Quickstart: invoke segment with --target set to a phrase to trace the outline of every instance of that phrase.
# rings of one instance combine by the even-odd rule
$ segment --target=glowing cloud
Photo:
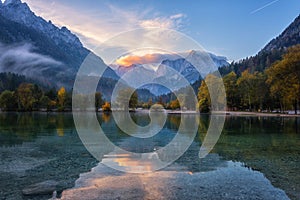
[[[116,62],[119,65],[127,67],[131,66],[133,64],[143,64],[158,63],[160,59],[161,61],[161,56],[157,54],[147,54],[143,56],[131,55],[124,56],[118,59]]]
[[[170,60],[174,60],[180,58],[181,56],[176,54],[158,53],[152,53],[154,54],[148,53],[150,54],[140,55],[129,55],[123,56],[116,60],[115,64],[125,67],[129,67],[134,64],[146,65],[149,64],[159,64],[164,60],[168,59]]]

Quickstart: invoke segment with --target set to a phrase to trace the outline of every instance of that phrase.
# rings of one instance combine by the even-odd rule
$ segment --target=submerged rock
[[[58,182],[51,180],[47,180],[49,181],[46,181],[38,183],[31,185],[30,185],[26,188],[23,189],[22,192],[25,195],[38,195],[51,194],[55,191],[58,184]]]

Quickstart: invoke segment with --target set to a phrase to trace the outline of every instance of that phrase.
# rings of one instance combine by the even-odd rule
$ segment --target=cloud
[[[124,56],[117,60],[116,63],[116,64],[127,67],[132,65],[133,64],[143,64],[158,63],[160,59],[161,61],[161,56],[158,54],[147,54],[143,56],[133,55]]]
[[[170,16],[170,19],[178,19],[186,17],[185,16],[185,14],[180,13],[178,14],[177,14]]]
[[[79,36],[84,45],[89,48],[93,49],[105,41],[113,36],[123,32],[139,28],[143,29],[157,27],[177,30],[184,26],[184,20],[187,16],[181,13],[180,13],[169,16],[166,16],[159,13],[150,8],[143,9],[137,8],[120,8],[111,4],[103,4],[101,10],[97,9],[91,10],[80,9],[66,5],[58,1],[50,1],[26,0],[26,1],[35,13],[46,19],[50,20],[55,24],[59,26],[66,26],[73,32]],[[161,40],[162,44],[165,41]]]
[[[159,64],[164,60],[168,59],[170,60],[174,60],[179,58],[183,55],[173,54],[155,53],[151,54],[139,55],[129,55],[123,56],[116,60],[115,64],[126,67],[132,66],[130,65],[135,64],[146,65],[149,64]]]
[[[25,44],[9,46],[8,45],[4,45],[0,43],[0,72],[12,72],[24,75],[31,77],[39,77],[45,74],[42,74],[50,69],[53,70],[57,68],[62,66],[62,63],[55,60],[48,56],[43,55],[33,52],[34,48],[31,44]]]

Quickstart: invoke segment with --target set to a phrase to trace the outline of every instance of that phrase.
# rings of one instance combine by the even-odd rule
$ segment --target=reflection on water
[[[201,115],[197,135],[187,132],[180,135],[179,139],[183,140],[192,138],[193,142],[186,152],[174,163],[156,173],[146,176],[137,178],[130,175],[124,177],[124,182],[120,178],[120,185],[124,184],[132,178],[140,184],[142,179],[149,183],[159,176],[163,177],[161,187],[169,188],[167,184],[182,188],[178,190],[186,190],[186,186],[177,184],[182,180],[188,186],[190,181],[197,182],[202,188],[200,177],[205,176],[206,181],[211,181],[211,187],[219,181],[224,181],[222,184],[231,184],[226,181],[235,181],[231,179],[218,179],[209,178],[212,175],[220,172],[235,174],[234,179],[250,178],[252,185],[257,183],[250,177],[260,171],[276,187],[283,189],[291,199],[297,199],[300,195],[300,177],[299,173],[300,159],[300,118],[268,117],[235,117],[227,116],[223,132],[212,152],[203,159],[199,159],[199,150],[205,138],[208,128],[210,119],[209,115]],[[55,180],[59,182],[58,191],[72,186],[80,173],[86,172],[92,168],[96,162],[85,149],[77,134],[71,114],[21,113],[0,113],[0,196],[9,199],[20,199],[22,190],[26,185],[47,180]],[[193,126],[193,114],[186,117],[178,115],[168,115],[166,123],[161,132],[151,138],[135,138],[123,132],[115,123],[113,116],[106,114],[99,114],[97,118],[108,139],[120,148],[116,149],[102,140],[101,146],[91,145],[98,151],[97,158],[103,162],[113,163],[119,167],[127,167],[132,166],[137,170],[142,166],[149,171],[156,167],[152,163],[133,154],[124,153],[124,151],[136,153],[150,153],[146,155],[157,156],[163,160],[169,159],[151,152],[158,152],[175,139],[180,123],[184,121],[183,126]],[[140,114],[131,114],[132,120],[141,126],[149,125],[149,116]],[[105,169],[100,163],[94,172],[100,173],[105,177]],[[140,191],[148,190],[155,186],[144,185]],[[120,176],[119,172],[112,170],[110,177]],[[233,190],[227,191],[228,195],[237,193]],[[229,163],[238,163],[239,167],[234,167]],[[261,179],[267,187],[271,187],[265,180]],[[47,199],[48,197],[38,197],[35,199]],[[96,144],[91,139],[90,144]],[[239,174],[232,170],[238,170]]]
[[[165,113],[159,112],[153,113],[149,113],[151,120],[148,126],[132,126],[131,122],[128,122],[126,113],[120,112],[116,112],[111,119],[116,121],[116,123],[99,121],[102,126],[100,127],[93,113],[77,113],[74,115],[75,123],[81,139],[91,154],[106,165],[118,170],[127,172],[138,173],[150,172],[161,169],[167,166],[178,159],[188,148],[193,141],[197,133],[198,127],[199,116],[193,115],[185,115],[181,116],[178,130],[173,130],[168,127],[169,123],[160,123],[164,120],[169,121]],[[118,155],[126,155],[131,158],[131,163],[136,163],[137,166],[132,165],[118,162]],[[122,132],[126,131],[124,136],[114,137],[118,132]],[[103,160],[103,156],[109,154],[109,158]],[[129,127],[125,127],[127,121]],[[138,120],[147,119],[142,117]],[[123,156],[120,160],[124,160]],[[102,118],[97,118],[101,121]],[[114,129],[111,125],[115,127]],[[147,138],[143,136],[148,136]]]
[[[212,171],[194,173],[176,168],[159,171],[152,173],[141,174],[123,173],[108,168],[100,163],[90,172],[82,174],[80,178],[77,180],[74,188],[64,191],[62,195],[62,199],[116,199],[156,199],[160,200],[169,199],[275,199],[282,200],[289,199],[283,191],[273,187],[267,179],[261,173],[247,169],[240,163],[229,161],[224,161],[225,167],[220,167]]]
[[[52,130],[57,130],[57,135],[62,136],[64,135],[64,129],[70,129],[74,128],[73,120],[72,120],[71,116],[67,116],[63,114],[55,115],[57,114],[35,113],[0,113],[0,146],[12,146],[26,142],[32,141],[38,137],[41,133],[46,136],[47,135],[52,135],[56,133]]]

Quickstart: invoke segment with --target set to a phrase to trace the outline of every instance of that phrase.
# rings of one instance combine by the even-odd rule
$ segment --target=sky
[[[143,29],[150,27],[157,27],[171,29],[181,32],[196,41],[206,50],[215,54],[225,56],[230,60],[238,60],[255,54],[261,49],[273,38],[279,35],[300,13],[300,0],[212,0],[208,1],[202,0],[185,1],[179,0],[174,0],[170,1],[164,0],[96,0],[21,0],[27,3],[36,14],[46,19],[59,26],[65,26],[78,36],[84,45],[88,48],[92,50],[115,35],[138,28]],[[164,45],[164,36],[156,38]]]

